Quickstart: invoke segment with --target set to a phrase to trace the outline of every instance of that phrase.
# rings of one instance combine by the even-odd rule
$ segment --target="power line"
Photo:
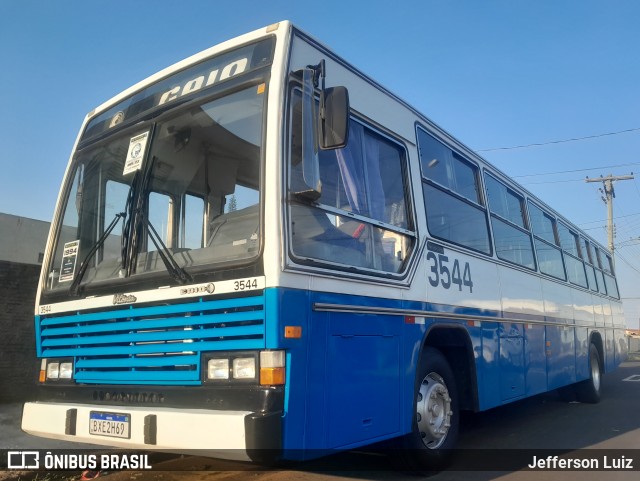
[[[620,259],[626,264],[633,270],[639,274],[640,274],[640,270],[639,270],[634,266],[623,256],[618,252],[617,255],[619,259]]]
[[[640,162],[634,162],[630,163],[605,166],[579,169],[559,171],[541,173],[520,175],[510,177],[517,178],[530,177],[551,175],[569,173],[584,172],[594,170],[599,170],[612,168],[632,166],[635,165],[640,165]]]
[[[567,180],[548,181],[534,182],[522,182],[522,185],[533,185],[552,184],[566,183],[575,182],[582,182],[585,180],[583,179],[571,179]]]
[[[588,136],[551,141],[539,143],[534,143],[522,145],[505,147],[501,147],[482,149],[478,149],[477,152],[484,152],[504,150],[511,150],[535,147],[563,143],[579,141],[615,135],[637,131],[640,131],[640,127],[634,128]]]
[[[616,216],[616,219],[624,218],[626,217],[630,217],[638,215],[640,215],[640,211],[636,213]],[[608,219],[604,219],[600,220],[590,221],[579,224],[580,226],[593,223],[602,222],[606,222],[607,220]]]

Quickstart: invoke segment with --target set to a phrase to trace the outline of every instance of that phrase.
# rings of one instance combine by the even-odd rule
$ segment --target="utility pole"
[[[633,172],[631,175],[621,176],[614,176],[610,174],[606,177],[600,176],[599,178],[591,179],[588,176],[584,181],[588,183],[597,182],[602,182],[604,189],[600,189],[600,192],[604,195],[602,199],[608,207],[608,246],[614,260],[614,239],[615,235],[614,231],[613,214],[613,198],[615,198],[615,193],[613,183],[617,181],[628,180],[634,179]]]

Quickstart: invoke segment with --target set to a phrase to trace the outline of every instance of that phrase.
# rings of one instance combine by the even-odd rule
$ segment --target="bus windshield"
[[[264,82],[161,116],[158,121],[140,124],[83,149],[76,155],[60,225],[56,228],[55,251],[48,270],[47,291],[67,291],[80,271],[83,289],[115,282],[130,282],[138,276],[154,280],[158,286],[171,284],[166,256],[182,270],[191,274],[208,265],[231,265],[248,262],[258,256],[260,244],[259,211],[265,86]]]

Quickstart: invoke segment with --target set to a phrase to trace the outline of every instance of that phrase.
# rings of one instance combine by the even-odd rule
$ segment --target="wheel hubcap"
[[[419,392],[416,407],[417,414],[416,417],[419,431],[423,442],[426,447],[430,449],[437,449],[443,444],[450,429],[452,412],[451,407],[451,400],[448,389],[441,376],[436,373],[429,373],[422,381]]]

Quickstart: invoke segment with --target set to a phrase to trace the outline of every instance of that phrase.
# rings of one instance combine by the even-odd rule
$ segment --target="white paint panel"
[[[22,421],[22,429],[29,434],[49,438],[93,444],[142,449],[159,449],[176,450],[201,449],[215,453],[221,457],[232,455],[247,460],[245,438],[244,417],[251,412],[239,411],[216,411],[188,409],[155,408],[131,406],[95,406],[79,404],[39,403],[25,403]],[[89,417],[91,411],[131,414],[131,439],[125,439],[89,435]],[[144,444],[144,418],[148,415],[157,415],[157,445]],[[66,413],[67,409],[77,409],[76,435],[65,435]],[[239,450],[234,453],[228,450]]]
[[[444,255],[449,260],[444,265],[451,271],[457,259],[460,269],[460,276],[463,276],[465,266],[468,262],[473,285],[472,289],[464,285],[460,286],[452,283],[448,289],[443,286],[442,279],[443,275],[439,275],[441,282],[435,287],[428,281],[429,277],[436,278],[432,271],[433,262],[425,257],[429,251],[425,251],[418,273],[426,278],[426,300],[435,303],[499,311],[501,309],[498,276],[496,267],[494,263],[444,247]]]
[[[595,326],[600,326],[604,325],[604,317],[602,303],[602,299],[599,297],[594,295],[593,297],[594,303],[593,305],[594,311]]]
[[[374,119],[411,142],[415,143],[414,121],[415,117],[410,111],[388,95],[383,94],[375,87],[336,62],[332,60],[312,46],[295,36],[292,48],[290,66],[292,71],[304,68],[311,64],[318,64],[323,58],[326,62],[326,86],[344,86],[348,88],[351,108],[370,118]]]
[[[528,273],[504,266],[498,266],[498,271],[500,279],[500,286],[502,298],[502,308],[505,313],[516,313],[543,316],[545,312],[542,297],[541,279]]]
[[[602,305],[603,309],[604,319],[605,326],[613,326],[613,313],[611,303],[608,299],[602,299]]]
[[[576,290],[572,290],[572,294],[574,309],[575,320],[576,324],[580,324],[593,326],[595,322],[593,302],[594,302],[594,296],[588,292]]]
[[[571,288],[562,284],[548,280],[542,278],[542,292],[544,301],[545,315],[548,316],[562,319],[569,323],[573,324],[574,315],[573,310],[573,302],[571,294]]]

